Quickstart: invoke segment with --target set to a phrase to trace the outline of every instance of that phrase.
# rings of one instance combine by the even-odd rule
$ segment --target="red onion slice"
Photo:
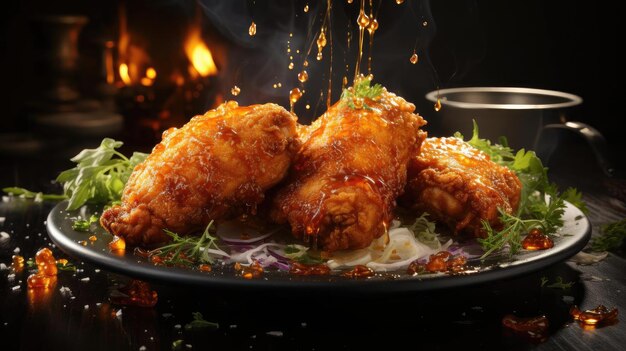
[[[221,223],[217,226],[217,235],[225,244],[242,245],[252,244],[260,242],[274,234],[279,229],[274,229],[267,232],[261,232],[257,229],[248,226],[238,221],[235,220]]]

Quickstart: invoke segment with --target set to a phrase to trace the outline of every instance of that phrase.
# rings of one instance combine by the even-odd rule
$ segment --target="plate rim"
[[[491,269],[475,273],[434,277],[423,279],[418,277],[399,279],[347,279],[324,281],[302,279],[276,280],[262,278],[249,280],[232,275],[217,276],[175,267],[163,268],[143,263],[129,265],[130,258],[119,259],[112,255],[103,254],[79,243],[65,234],[60,228],[54,213],[68,212],[65,210],[66,200],[53,207],[47,217],[46,228],[49,236],[53,243],[68,255],[75,257],[109,271],[131,277],[171,285],[188,285],[219,289],[251,289],[256,291],[271,290],[293,291],[297,290],[316,291],[334,291],[342,293],[376,294],[385,293],[403,293],[428,291],[469,286],[516,277],[538,271],[573,256],[585,247],[591,237],[592,227],[590,220],[584,213],[567,201],[567,207],[579,212],[577,216],[583,215],[578,221],[586,225],[585,231],[575,242],[551,255],[550,254],[524,262]]]

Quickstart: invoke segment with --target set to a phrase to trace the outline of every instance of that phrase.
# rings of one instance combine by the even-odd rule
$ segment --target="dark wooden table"
[[[260,294],[254,291],[223,291],[152,284],[160,299],[154,308],[116,306],[109,299],[111,287],[130,281],[128,277],[113,274],[66,256],[58,249],[52,248],[57,258],[66,257],[79,268],[79,272],[59,272],[56,287],[46,294],[32,294],[26,287],[27,269],[13,276],[10,270],[0,270],[0,350],[171,350],[173,342],[180,340],[181,349],[346,350],[366,348],[402,349],[410,344],[412,349],[436,350],[459,349],[501,350],[505,349],[574,350],[624,350],[626,346],[626,322],[586,331],[571,320],[568,312],[572,303],[586,309],[602,304],[626,312],[626,261],[623,254],[611,254],[601,262],[587,267],[564,261],[541,271],[507,280],[459,289],[434,291],[429,293],[401,295],[346,295],[337,291],[319,295]],[[604,178],[585,153],[570,151],[551,163],[553,179],[563,186],[574,185],[584,191],[595,236],[602,224],[626,217],[625,203],[617,198],[624,193],[623,180]],[[0,230],[11,235],[0,242],[0,262],[9,265],[15,250],[28,259],[39,249],[51,244],[43,222],[53,204],[6,198],[0,204]],[[19,185],[44,190],[52,189],[49,180],[66,166],[45,155],[35,162],[6,161],[0,170],[0,186]],[[533,344],[504,332],[501,322],[503,316],[510,313],[523,317],[546,315],[550,323],[550,337],[543,343]],[[187,331],[183,326],[192,320],[192,312],[201,312],[206,320],[220,323],[217,330]],[[574,283],[573,288],[564,290],[541,287],[542,276],[554,282],[558,276]],[[72,294],[61,294],[61,287],[68,287]]]

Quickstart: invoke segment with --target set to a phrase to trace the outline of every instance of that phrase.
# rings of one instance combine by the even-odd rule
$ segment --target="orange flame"
[[[211,52],[202,39],[200,30],[197,28],[192,29],[187,38],[184,45],[185,52],[194,69],[203,77],[215,75],[219,72],[218,71],[212,56]]]

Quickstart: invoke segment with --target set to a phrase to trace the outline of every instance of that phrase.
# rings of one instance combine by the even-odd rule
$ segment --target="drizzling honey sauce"
[[[298,262],[294,262],[291,266],[289,272],[291,274],[304,276],[315,275],[327,275],[330,273],[330,269],[327,265],[323,264],[313,265],[306,265]]]
[[[158,300],[158,295],[156,291],[150,289],[150,285],[146,282],[138,280],[132,280],[129,284],[113,291],[110,296],[111,302],[118,305],[126,305],[144,307],[151,307],[155,306]]]
[[[307,13],[309,10],[309,6],[307,3],[304,8],[304,12]]]
[[[289,98],[290,102],[290,109],[293,114],[294,111],[294,106],[297,101],[302,97],[303,93],[300,89],[296,87],[297,88],[293,88],[290,92]]]
[[[249,28],[249,32],[248,32],[250,36],[255,36],[257,31],[257,27],[254,21],[253,21],[250,26]]]
[[[549,326],[549,322],[546,316],[542,316],[526,318],[522,318],[512,315],[506,315],[502,320],[503,326],[516,335],[524,339],[533,343],[540,343],[546,341],[548,337]]]
[[[611,325],[617,321],[618,313],[618,308],[609,309],[603,305],[599,305],[595,308],[590,310],[581,311],[577,306],[572,306],[570,310],[570,314],[575,321],[579,321],[582,325],[589,326]]]
[[[415,64],[418,62],[418,56],[415,51],[414,51],[411,57],[410,58],[410,63]]]
[[[288,66],[288,69],[291,70],[294,68],[294,63],[292,62],[290,62]]]
[[[544,234],[538,229],[534,227],[529,233],[522,241],[522,247],[527,250],[533,251],[538,250],[543,250],[551,248],[554,246],[553,240],[548,236]]]
[[[437,98],[437,100],[434,105],[434,109],[437,113],[438,112],[442,109],[442,106],[440,98]]]
[[[236,96],[238,96],[241,90],[240,89],[237,85],[236,85],[231,88],[231,95]]]
[[[351,270],[343,273],[342,276],[352,278],[365,278],[374,276],[374,271],[368,267],[364,265],[357,265]]]

